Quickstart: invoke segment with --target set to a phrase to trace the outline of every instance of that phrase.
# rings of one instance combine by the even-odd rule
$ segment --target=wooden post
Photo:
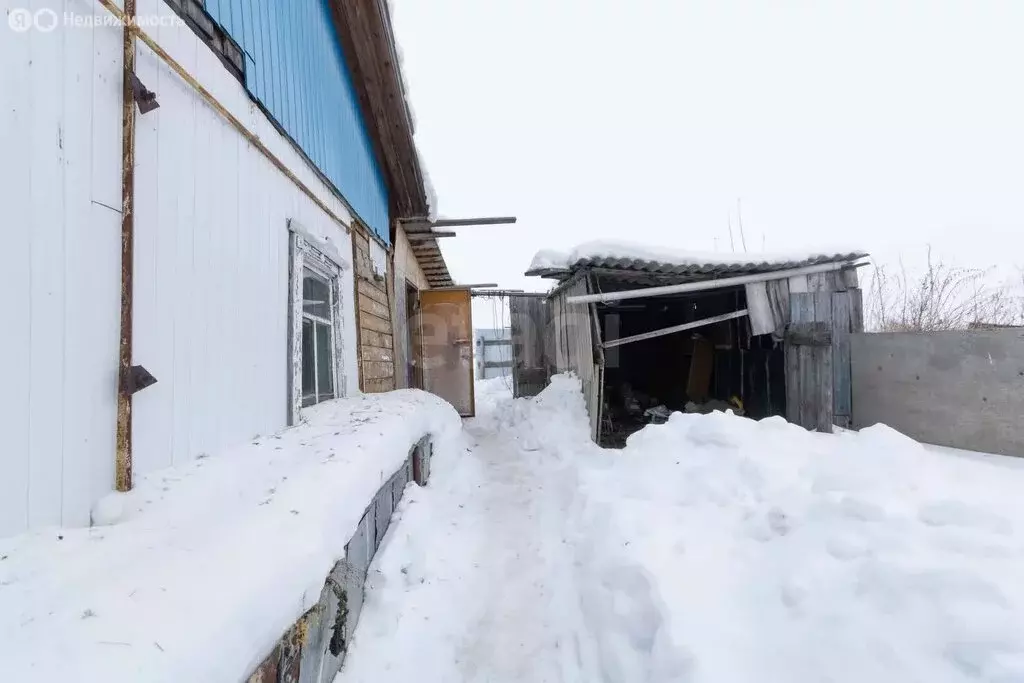
[[[840,427],[851,428],[852,404],[851,366],[850,311],[851,291],[832,292],[833,332],[833,392],[834,420]]]
[[[815,393],[817,397],[815,429],[823,433],[831,433],[833,428],[834,404],[833,392],[834,372],[833,342],[830,338],[830,343],[826,345],[813,347],[813,357],[816,365],[817,385]],[[831,330],[833,325],[832,292],[827,290],[815,292],[815,322],[824,323],[826,328]]]
[[[359,391],[364,393],[363,364],[362,360],[363,350],[362,328],[360,319],[359,292],[359,284],[360,280],[359,263],[358,236],[362,234],[358,226],[351,232],[353,283],[353,303],[355,318],[357,349],[356,347],[357,369],[357,379]]]
[[[124,0],[123,35],[122,140],[122,192],[120,328],[115,455],[115,487],[117,491],[125,492],[132,488],[132,396],[128,384],[132,362],[134,219],[134,181],[135,107],[132,88],[135,58],[135,42],[133,28],[136,12],[136,0]]]

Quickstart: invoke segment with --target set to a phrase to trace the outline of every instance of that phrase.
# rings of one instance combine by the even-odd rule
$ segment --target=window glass
[[[336,308],[340,301],[338,288],[340,271],[331,265],[325,257],[302,240],[297,239],[291,270],[292,277],[301,277],[301,290],[293,279],[290,301],[293,315],[299,318],[293,330],[292,349],[297,352],[293,360],[291,387],[297,395],[290,400],[290,421],[299,420],[298,410],[334,398],[344,391],[344,379],[339,377],[334,344],[340,323]],[[301,292],[301,299],[297,301],[292,297]]]
[[[318,401],[334,398],[334,370],[331,328],[327,324],[315,323],[316,336],[318,395]]]
[[[317,402],[315,385],[316,367],[316,356],[314,346],[313,322],[305,319],[302,322],[301,356],[302,396],[302,406],[308,406]]]
[[[329,281],[310,270],[305,268],[303,278],[303,313],[316,316],[325,319],[330,319],[331,315],[330,306],[330,286]]]

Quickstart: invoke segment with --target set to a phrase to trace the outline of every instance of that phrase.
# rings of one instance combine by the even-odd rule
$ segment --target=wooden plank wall
[[[833,351],[830,339],[825,343],[809,343],[804,335],[806,331],[816,329],[815,323],[827,323],[830,331],[832,315],[831,292],[791,293],[791,327],[786,346],[787,416],[789,421],[812,430],[831,432],[833,411],[832,390],[833,379],[832,372]],[[795,340],[797,331],[802,332],[800,341]]]
[[[549,358],[545,342],[550,325],[550,307],[543,297],[523,297],[511,296],[509,305],[513,351],[513,361],[512,372],[514,397],[536,396],[547,385],[553,361]]]
[[[863,331],[862,289],[851,288],[844,291],[832,292],[832,319],[834,360],[833,365],[833,392],[834,424],[844,428],[852,428],[853,423],[851,334]]]
[[[839,272],[814,275],[806,278],[806,291],[799,285],[790,297],[791,328],[786,346],[787,416],[790,421],[809,429],[830,432],[833,424],[849,429],[852,423],[852,384],[851,333],[863,331],[862,297],[854,268]],[[819,339],[810,339],[820,334],[826,335]]]
[[[394,390],[396,386],[395,375],[394,348],[391,301],[394,269],[393,264],[389,264],[387,277],[380,278],[374,274],[371,264],[369,238],[365,231],[361,228],[353,230],[353,258],[355,265],[355,297],[357,301],[357,317],[360,377],[360,389],[366,393],[376,393]]]
[[[553,337],[554,359],[557,372],[573,372],[580,380],[591,426],[592,436],[596,439],[600,415],[599,406],[600,387],[598,380],[600,373],[595,357],[589,306],[567,304],[566,297],[589,294],[587,279],[581,277],[564,288],[550,300],[552,323],[551,328]]]

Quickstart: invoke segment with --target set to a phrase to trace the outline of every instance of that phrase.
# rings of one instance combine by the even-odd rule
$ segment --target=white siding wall
[[[117,28],[59,28],[51,33],[14,33],[0,27],[0,200],[4,246],[0,251],[0,436],[0,536],[51,524],[87,525],[92,502],[112,488],[120,267],[121,31]],[[288,219],[296,220],[350,261],[350,237],[141,44],[137,56],[138,77],[156,94],[161,108],[137,119],[134,362],[146,366],[159,382],[135,395],[133,439],[136,476],[284,427],[287,417]],[[347,222],[349,213],[249,99],[243,88],[188,28],[167,25],[146,29]],[[94,0],[0,1],[0,19],[12,8],[27,5],[83,14],[103,12]],[[354,309],[343,302],[347,342],[344,362],[350,377],[356,372]],[[140,0],[138,14],[174,14],[159,0]],[[342,274],[351,292],[350,266]]]

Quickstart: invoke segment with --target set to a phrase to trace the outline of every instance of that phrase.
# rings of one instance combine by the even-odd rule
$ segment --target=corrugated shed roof
[[[590,268],[666,277],[693,278],[709,278],[771,272],[821,264],[854,261],[868,255],[863,250],[840,250],[798,254],[720,254],[700,252],[689,252],[623,243],[594,242],[583,245],[567,253],[539,251],[525,275],[564,279],[580,269]]]

